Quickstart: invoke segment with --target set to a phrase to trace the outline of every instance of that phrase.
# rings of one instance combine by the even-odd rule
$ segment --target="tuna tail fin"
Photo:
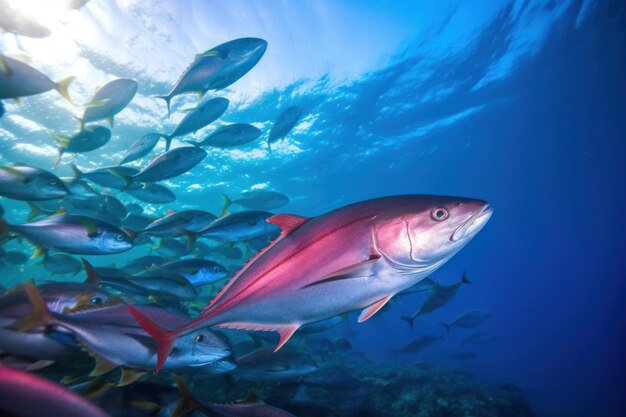
[[[448,335],[452,326],[450,324],[444,323],[440,323],[446,330],[446,331]]]
[[[177,405],[170,416],[171,417],[181,417],[187,414],[197,408],[195,400],[193,396],[186,383],[176,374],[172,374],[175,381],[180,394],[182,398]]]
[[[11,327],[16,329],[19,332],[25,332],[45,325],[49,323],[53,320],[52,314],[46,304],[39,291],[31,281],[23,285],[22,287],[25,291],[29,300],[32,305],[33,309],[32,313],[28,316],[14,323]]]
[[[408,325],[409,323],[410,330],[413,330],[413,326],[415,318],[416,317],[401,317],[401,319],[407,321]]]
[[[76,77],[74,76],[70,76],[56,83],[56,90],[60,93],[63,98],[73,106],[74,106],[74,104],[68,92],[68,88],[70,84]]]
[[[173,137],[174,136],[166,135],[161,135],[165,140],[165,148],[166,152],[169,151]]]
[[[84,176],[83,172],[78,169],[75,164],[71,163],[70,166],[71,169],[74,175],[74,180],[76,180],[81,178]]]
[[[167,96],[154,96],[157,98],[165,100],[167,107],[168,119],[170,116],[170,102],[172,97],[169,95],[165,95]]]
[[[221,196],[221,197],[223,201],[222,215],[220,217],[227,213],[229,208],[232,203],[232,201],[226,194],[222,193]]]
[[[464,284],[472,284],[472,280],[471,282],[467,277],[466,272],[466,270],[463,270],[462,279],[461,283]]]
[[[144,331],[146,331],[155,341],[157,348],[157,365],[155,371],[157,373],[161,370],[172,350],[178,333],[168,331],[162,328],[132,306],[127,306],[128,311],[133,315]]]

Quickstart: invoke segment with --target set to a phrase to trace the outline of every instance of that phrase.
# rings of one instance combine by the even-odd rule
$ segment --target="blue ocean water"
[[[52,132],[66,134],[78,129],[73,117],[83,110],[69,105],[55,92],[3,103],[7,113],[0,119],[2,165],[19,161],[71,177],[70,161],[85,170],[116,164],[132,142],[148,132],[170,133],[197,99],[193,94],[174,98],[170,119],[164,104],[153,96],[165,94],[195,55],[231,39],[252,35],[269,41],[266,54],[255,68],[227,89],[206,93],[210,97],[227,97],[231,105],[218,122],[183,139],[201,139],[222,123],[247,122],[263,130],[263,136],[253,143],[229,150],[209,149],[207,158],[189,173],[161,182],[177,194],[176,202],[159,205],[142,204],[148,214],[163,215],[169,210],[200,209],[220,215],[223,193],[233,198],[245,190],[275,190],[289,197],[290,203],[276,211],[312,217],[357,201],[395,194],[454,195],[487,199],[495,215],[473,241],[432,276],[440,283],[456,283],[465,269],[470,280],[444,308],[417,318],[412,331],[401,318],[413,312],[422,300],[420,293],[402,296],[379,316],[357,326],[355,315],[347,325],[353,350],[363,352],[373,363],[405,367],[421,362],[469,372],[476,380],[492,384],[515,383],[538,416],[618,416],[626,414],[625,354],[626,324],[623,303],[626,292],[623,235],[625,229],[624,158],[626,147],[626,8],[620,1],[537,1],[428,4],[368,2],[260,2],[178,2],[90,1],[79,10],[63,11],[48,22],[53,32],[48,38],[32,39],[5,33],[0,40],[2,54],[25,56],[30,64],[56,80],[76,74],[70,93],[76,103],[86,103],[96,87],[118,77],[137,80],[139,93],[115,119],[112,141],[103,148],[83,155],[66,155],[57,169],[52,169],[58,153]],[[490,311],[492,318],[477,328],[499,338],[495,343],[470,348],[478,358],[462,362],[452,356],[465,349],[461,342],[472,330],[453,329],[448,336],[441,324],[474,307]],[[266,137],[280,112],[293,104],[302,108],[302,117],[294,130],[267,150]],[[2,285],[8,287],[34,276],[39,283],[48,278],[33,259],[22,265],[3,264]],[[97,266],[120,265],[150,251],[145,244],[123,254],[87,257]],[[397,350],[420,335],[445,336],[416,355],[398,355]],[[11,224],[26,221],[27,204],[3,198],[4,216]],[[31,252],[27,243],[11,241],[5,249]],[[165,144],[160,142],[154,152],[163,153]],[[123,203],[136,201],[120,194]],[[172,144],[181,147],[183,137]]]

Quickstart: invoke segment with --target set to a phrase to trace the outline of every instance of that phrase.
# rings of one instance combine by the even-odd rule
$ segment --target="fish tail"
[[[22,319],[15,322],[11,327],[19,332],[26,332],[39,327],[47,325],[53,321],[53,317],[39,291],[31,281],[22,285],[22,287],[26,293],[29,300],[32,305],[33,309],[32,313]]]
[[[471,281],[467,278],[466,271],[464,268],[462,276],[462,279],[461,283],[464,284],[472,284],[472,281]]]
[[[176,331],[167,331],[151,320],[132,306],[127,306],[128,311],[133,315],[144,331],[146,331],[155,341],[157,348],[157,365],[155,371],[158,373],[165,363],[172,350],[178,334]]]
[[[165,100],[167,107],[168,119],[170,116],[170,106],[171,96],[167,95],[165,96],[154,96],[157,98]]]
[[[77,77],[73,76],[70,76],[56,83],[56,90],[60,93],[63,98],[73,106],[74,106],[74,104],[68,92],[68,90],[70,83]]]
[[[53,169],[57,168],[61,161],[62,157],[64,153],[62,148],[59,148],[58,152],[58,156],[53,166]]]
[[[411,330],[413,330],[413,326],[415,318],[416,317],[401,317],[401,319],[407,321]]]
[[[222,193],[221,196],[221,197],[223,201],[222,216],[226,213],[227,213],[229,208],[232,203],[232,201],[226,194]]]
[[[440,323],[446,330],[447,334],[449,334],[451,327],[451,325],[446,323]]]
[[[268,152],[271,157],[273,155],[270,142],[269,138],[267,142]]]
[[[166,152],[169,151],[173,137],[168,135],[162,135],[162,136],[165,140],[165,148]]]
[[[83,172],[78,169],[75,164],[71,163],[70,166],[71,169],[74,175],[74,180],[81,179],[79,178],[83,177]]]
[[[181,396],[181,399],[175,408],[172,412],[171,417],[181,417],[187,414],[197,408],[195,400],[193,396],[186,383],[176,374],[172,374],[175,381],[178,389]]]

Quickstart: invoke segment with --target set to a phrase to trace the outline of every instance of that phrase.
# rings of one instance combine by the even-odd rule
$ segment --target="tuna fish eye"
[[[213,272],[219,272],[219,268],[216,266],[217,267],[213,267]]]
[[[446,219],[449,215],[448,211],[444,208],[440,207],[433,210],[431,214],[432,218],[437,221],[442,221]]]
[[[121,242],[125,240],[125,239],[124,235],[120,234],[119,233],[116,237],[116,240],[119,242]]]
[[[203,343],[205,340],[205,336],[201,334],[202,335],[197,335],[195,339],[195,342],[199,343]]]
[[[95,296],[91,298],[90,301],[91,304],[98,305],[103,303],[103,299],[102,298],[98,296]]]

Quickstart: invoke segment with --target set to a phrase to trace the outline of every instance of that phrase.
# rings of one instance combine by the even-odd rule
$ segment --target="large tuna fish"
[[[72,101],[68,93],[68,89],[70,82],[76,78],[72,76],[57,82],[53,81],[45,75],[27,64],[5,56],[0,56],[0,99],[16,98],[39,94],[55,89],[72,105]]]
[[[89,103],[85,104],[86,109],[81,120],[81,127],[86,123],[103,119],[107,119],[112,127],[114,123],[113,120],[114,116],[125,108],[134,97],[137,91],[138,85],[136,81],[128,79],[117,79],[108,83],[98,90]]]
[[[255,38],[241,38],[224,43],[196,56],[194,60],[187,68],[167,95],[158,97],[166,101],[169,116],[170,110],[170,102],[172,98],[178,95],[191,92],[204,93],[209,90],[216,90],[226,88],[238,80],[257,64],[265,52],[268,43],[264,40]]]
[[[488,221],[492,213],[485,201],[465,198],[421,195],[406,195],[381,198],[353,204],[311,219],[293,215],[275,215],[267,220],[283,229],[281,235],[249,261],[216,296],[199,316],[182,328],[172,331],[165,330],[137,311],[129,307],[142,326],[155,340],[158,346],[159,359],[157,369],[162,366],[179,334],[184,334],[199,326],[214,325],[231,328],[276,331],[281,334],[277,349],[284,345],[300,326],[354,310],[363,309],[358,322],[366,320],[378,311],[395,295],[422,280],[445,263],[476,235]]]

